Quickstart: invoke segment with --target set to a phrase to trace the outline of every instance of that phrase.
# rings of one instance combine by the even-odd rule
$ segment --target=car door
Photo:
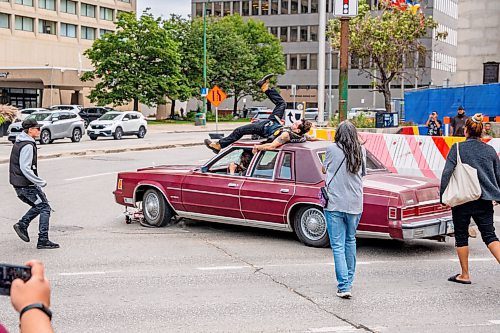
[[[229,163],[237,161],[243,150],[243,148],[236,147],[223,153],[215,159],[207,166],[185,177],[182,187],[182,199],[185,210],[191,213],[213,216],[224,218],[243,219],[240,208],[240,202],[239,193],[244,181],[244,177],[235,175],[233,176],[227,174],[227,170]]]
[[[131,115],[130,126],[130,131],[136,133],[139,131],[140,123],[140,115],[136,113],[132,113]]]
[[[60,111],[62,112],[54,112],[51,118],[50,130],[52,139],[56,139],[63,138],[64,136],[64,118],[65,118],[64,114],[65,112]]]
[[[282,224],[287,222],[286,217],[286,208],[288,203],[295,193],[295,178],[293,153],[284,151],[263,151],[256,157],[256,161],[249,175],[246,179],[240,191],[240,201],[242,213],[244,217],[247,221],[253,221],[277,223]]]
[[[133,124],[131,118],[131,113],[128,113],[124,115],[121,122],[121,126],[125,134],[131,131],[131,127]]]

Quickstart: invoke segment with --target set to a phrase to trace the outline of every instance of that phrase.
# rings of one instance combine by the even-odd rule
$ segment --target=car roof
[[[287,143],[275,149],[278,150],[285,150],[289,151],[300,150],[323,150],[327,148],[332,143],[329,141],[323,141],[309,141],[302,143]],[[252,147],[256,144],[261,144],[263,140],[241,140],[236,142],[233,146]]]

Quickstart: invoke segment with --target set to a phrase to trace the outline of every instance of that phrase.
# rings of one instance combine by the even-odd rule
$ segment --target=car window
[[[284,158],[283,156],[282,162],[280,168],[279,178],[291,180],[292,178],[292,170],[291,166],[292,162],[292,154],[290,153],[285,153]]]
[[[122,115],[119,113],[107,113],[105,114],[98,119],[100,120],[112,120],[117,118]]]
[[[227,168],[231,162],[235,162],[235,163],[239,162],[240,158],[241,155],[244,150],[244,148],[235,148],[230,151],[222,156],[214,163],[210,166],[209,171],[210,172],[217,172],[222,170],[225,174]]]
[[[276,158],[278,155],[278,151],[265,151],[259,155],[258,160],[255,166],[251,176],[256,178],[273,179],[274,167],[276,162]]]
[[[77,115],[74,113],[70,113],[69,118],[72,119],[77,118]]]
[[[139,119],[138,115],[136,114],[130,114],[130,119],[134,120]]]
[[[126,114],[123,118],[123,120],[128,119],[130,119],[130,114]]]
[[[61,113],[59,119],[61,120],[65,120],[70,119],[70,113],[66,112],[62,112],[64,113]]]
[[[52,115],[52,113],[34,113],[27,117],[27,119],[35,119],[37,121],[41,121],[48,120]]]

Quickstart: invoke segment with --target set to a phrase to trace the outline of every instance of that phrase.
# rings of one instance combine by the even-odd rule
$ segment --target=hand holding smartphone
[[[21,266],[5,264],[0,264],[0,295],[10,296],[10,294],[12,283],[15,279],[19,278],[25,282],[31,278],[31,267],[27,266]]]

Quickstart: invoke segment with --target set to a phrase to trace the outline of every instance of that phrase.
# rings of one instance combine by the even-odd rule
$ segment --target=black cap
[[[465,110],[463,106],[460,105],[457,110]]]
[[[35,119],[29,118],[22,122],[22,128],[24,129],[35,128],[39,128],[43,126],[43,125],[38,123]]]

